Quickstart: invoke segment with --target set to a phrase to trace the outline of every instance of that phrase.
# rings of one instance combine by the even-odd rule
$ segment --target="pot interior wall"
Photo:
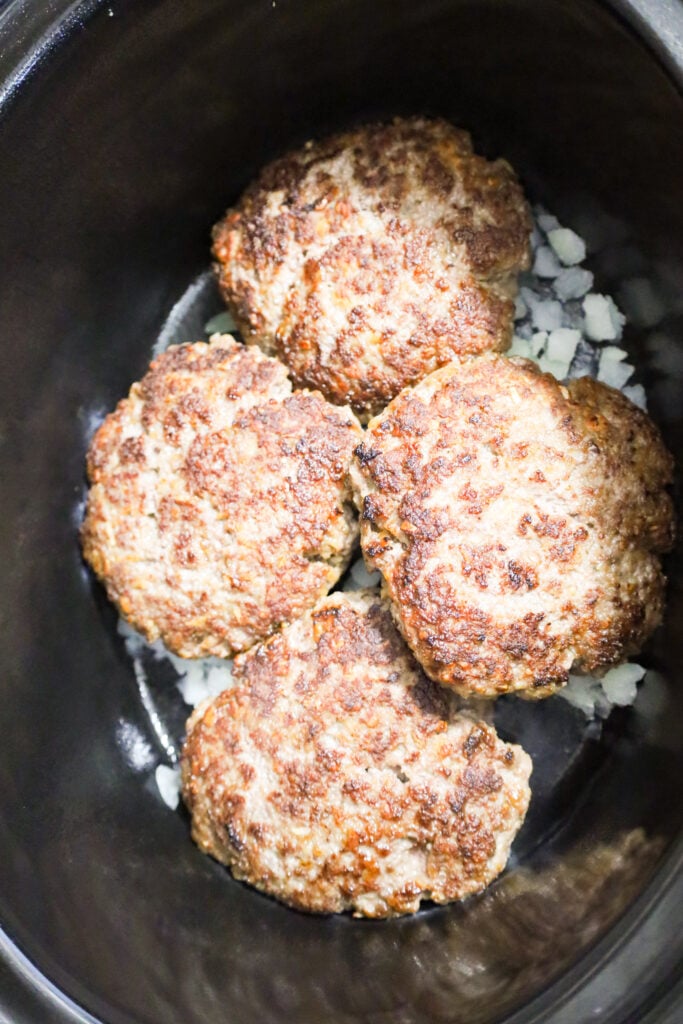
[[[481,150],[511,159],[532,195],[590,237],[605,213],[619,220],[653,275],[680,282],[683,237],[682,100],[649,52],[597,3],[374,0],[258,3],[121,0],[98,10],[60,37],[0,116],[2,274],[0,284],[3,361],[0,442],[3,487],[2,558],[6,583],[0,602],[4,659],[0,727],[3,740],[0,869],[3,917],[10,935],[49,978],[106,1021],[211,1024],[215,1022],[496,1021],[537,995],[579,959],[645,891],[681,826],[674,784],[681,767],[672,727],[681,712],[681,692],[672,686],[680,659],[683,616],[678,560],[672,558],[668,624],[647,655],[664,676],[659,700],[614,713],[595,752],[592,784],[579,794],[567,793],[564,820],[482,897],[385,925],[298,915],[246,889],[193,848],[184,816],[168,812],[155,793],[151,767],[164,755],[145,718],[110,608],[80,563],[76,534],[83,493],[83,456],[92,424],[122,396],[147,363],[151,346],[173,302],[208,264],[208,229],[266,159],[309,136],[373,116],[417,111],[445,115],[471,130]],[[653,343],[651,330],[632,328],[627,338],[652,389],[653,409],[673,450],[680,453],[680,380],[670,354],[681,339],[680,306],[672,298]],[[598,285],[609,286],[611,269],[595,258]]]

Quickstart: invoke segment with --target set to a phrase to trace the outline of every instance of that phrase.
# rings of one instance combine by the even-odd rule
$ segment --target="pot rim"
[[[504,1024],[575,1024],[598,1016],[602,1024],[621,1024],[628,1020],[643,1024],[677,1024],[683,1017],[683,937],[668,943],[663,953],[654,941],[656,937],[680,935],[679,907],[683,906],[683,834],[668,851],[644,891],[602,939],[588,949],[575,964],[526,1005],[506,1018]],[[39,70],[59,43],[88,22],[110,0],[44,0],[10,0],[0,12],[0,121],[26,81]],[[49,1020],[57,1024],[106,1024],[81,1007],[43,974],[0,926],[0,1020],[9,1020],[4,1011],[20,1011],[22,1020]],[[683,94],[683,4],[678,0],[597,0],[640,38]],[[623,990],[624,978],[630,978],[628,991]]]

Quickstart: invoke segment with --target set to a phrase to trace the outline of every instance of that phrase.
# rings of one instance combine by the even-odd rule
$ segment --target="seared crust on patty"
[[[234,876],[299,909],[322,913],[351,910],[356,916],[385,917],[416,911],[422,899],[449,902],[483,889],[503,868],[529,803],[530,760],[521,748],[501,742],[491,727],[458,714],[456,696],[425,678],[395,628],[388,605],[372,590],[348,594],[334,593],[276,636],[235,659],[233,688],[198,708],[190,720],[182,760],[183,797],[192,815],[193,836],[201,849],[229,866]]]
[[[490,162],[473,153],[469,134],[443,121],[415,117],[361,127],[306,146],[269,164],[214,230],[213,247],[221,290],[247,340],[282,358],[298,384],[319,388],[333,403],[350,404],[363,419],[378,412],[403,388],[460,354],[506,349],[511,339],[517,272],[528,265],[531,216],[512,169],[503,159]]]
[[[353,448],[363,435],[352,411],[331,406],[317,393],[293,392],[283,365],[227,336],[213,336],[212,341],[170,348],[156,359],[145,376],[100,427],[91,442],[87,466],[91,485],[82,532],[83,552],[125,618],[151,642],[160,637],[170,650],[184,657],[227,656],[247,648],[311,606],[333,586],[347,565],[358,531],[347,474]]]
[[[361,541],[367,562],[382,572],[398,625],[428,675],[462,692],[493,696],[510,691],[526,691],[527,696],[546,696],[566,682],[570,669],[598,674],[636,652],[661,620],[665,582],[658,555],[671,547],[674,525],[672,503],[664,488],[671,482],[673,463],[652,420],[620,393],[587,377],[563,386],[527,360],[491,355],[452,363],[397,397],[369,427],[351,472],[362,516]]]

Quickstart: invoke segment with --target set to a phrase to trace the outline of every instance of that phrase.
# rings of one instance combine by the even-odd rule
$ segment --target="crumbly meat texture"
[[[380,570],[401,631],[429,676],[462,692],[492,696],[518,690],[531,697],[547,696],[567,681],[569,670],[599,673],[635,653],[661,620],[665,583],[658,556],[672,545],[674,524],[671,498],[664,489],[672,480],[673,463],[652,420],[617,391],[586,377],[563,386],[527,360],[490,355],[453,363],[397,397],[369,427],[351,471],[361,515],[361,543],[368,564]]]
[[[227,336],[215,336],[210,341],[170,348],[152,363],[149,371],[95,433],[86,464],[91,485],[82,532],[83,553],[124,617],[151,642],[160,637],[170,650],[184,657],[226,656],[244,650],[311,606],[335,584],[348,562],[359,532],[346,470],[362,431],[351,410],[333,407],[317,393],[293,392],[283,365]]]
[[[283,358],[297,383],[320,389],[332,402],[351,405],[363,420],[381,410],[402,388],[450,361],[457,354],[506,349],[511,341],[517,271],[528,266],[531,219],[523,193],[510,166],[503,159],[490,162],[473,152],[469,134],[443,121],[416,117],[365,126],[306,146],[268,165],[214,230],[213,246],[220,289],[246,339]]]
[[[196,710],[190,721],[182,758],[183,796],[192,816],[193,837],[202,850],[229,866],[234,876],[301,910],[322,913],[352,911],[356,916],[389,917],[416,911],[422,899],[449,902],[481,890],[502,871],[529,802],[530,759],[520,747],[501,742],[492,728],[458,713],[456,696],[425,677],[396,630],[388,604],[373,590],[325,597],[312,611],[268,641],[235,659],[234,687]]]

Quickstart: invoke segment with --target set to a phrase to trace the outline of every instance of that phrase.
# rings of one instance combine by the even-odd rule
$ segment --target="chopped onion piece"
[[[552,299],[541,299],[536,300],[531,306],[532,323],[538,330],[547,331],[552,331],[562,326],[562,316],[563,312],[561,303]]]
[[[594,275],[589,271],[577,266],[564,268],[555,279],[553,286],[555,292],[559,299],[563,301],[581,298],[592,288],[594,281]]]
[[[159,765],[155,771],[155,778],[156,784],[162,799],[167,806],[173,811],[178,807],[180,795],[180,770],[178,767],[172,768],[165,765]]]
[[[601,681],[602,688],[611,703],[621,706],[632,704],[637,694],[637,683],[644,677],[646,670],[640,665],[628,663],[616,667],[607,672]]]
[[[546,347],[548,338],[548,333],[544,331],[533,333],[530,341],[530,345],[532,354],[532,358],[538,358]]]
[[[537,207],[535,211],[536,217],[535,216],[536,221],[542,230],[547,233],[560,227],[560,221],[552,214],[551,214],[542,207]]]
[[[188,706],[195,707],[204,700],[210,699],[216,696],[233,685],[232,670],[232,661],[227,659],[186,660],[186,664],[176,684],[184,701]]]
[[[618,390],[619,390],[627,383],[634,371],[634,367],[630,364],[613,360],[609,358],[604,360],[601,354],[598,372],[598,380]]]
[[[625,318],[618,309],[611,297],[592,293],[585,297],[583,304],[585,319],[586,332],[589,338],[596,341],[618,340],[621,336]]]
[[[647,412],[647,401],[645,389],[642,385],[638,384],[622,387],[622,393],[634,404],[643,410]]]
[[[548,232],[548,240],[550,244],[562,263],[567,266],[580,263],[586,258],[586,247],[582,238],[569,228],[557,228]]]
[[[622,348],[615,346],[605,346],[600,353],[600,360],[606,362],[620,362],[627,358],[627,352]]]
[[[368,572],[363,559],[359,558],[351,567],[351,576],[359,587],[363,588],[376,586],[380,583],[381,575],[379,571]]]
[[[546,353],[549,359],[560,361],[566,361],[568,369],[574,357],[578,345],[581,339],[581,333],[577,330],[566,328],[560,328],[550,333],[548,339]]]
[[[544,372],[552,374],[557,380],[565,380],[568,370],[568,364],[564,361],[550,359],[545,353],[538,361],[540,369]]]
[[[603,699],[603,693],[599,680],[591,676],[582,676],[570,674],[568,683],[565,687],[558,691],[558,695],[583,712],[589,718],[595,716],[596,708]]]
[[[506,355],[513,356],[521,356],[525,358],[532,358],[532,353],[531,342],[528,340],[515,335],[512,340],[511,346]]]
[[[231,333],[238,328],[232,316],[229,312],[225,311],[211,318],[204,326],[205,333],[209,335]]]
[[[539,278],[555,278],[561,273],[562,267],[553,249],[548,246],[540,246],[536,252],[533,267],[533,271]]]
[[[535,252],[544,242],[544,238],[537,224],[534,224],[530,236],[530,242],[532,251]]]

